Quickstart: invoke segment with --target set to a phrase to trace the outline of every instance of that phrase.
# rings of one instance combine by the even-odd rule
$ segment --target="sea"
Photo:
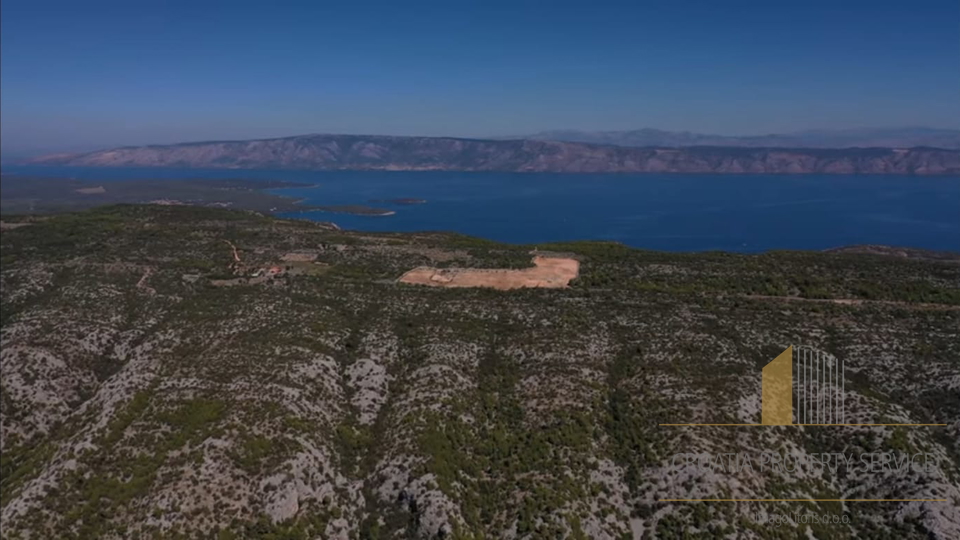
[[[283,217],[333,222],[346,229],[369,231],[451,231],[509,243],[532,244],[560,241],[591,240],[615,241],[639,248],[670,251],[724,251],[753,253],[771,250],[817,250],[857,244],[878,244],[960,252],[960,176],[818,175],[562,174],[537,173],[232,170],[149,168],[5,167],[4,172],[104,181],[143,178],[236,178],[288,180],[312,186],[270,190],[315,205],[365,205],[395,212],[386,216],[353,215],[314,211],[283,213]],[[427,201],[419,205],[381,201],[407,198]]]

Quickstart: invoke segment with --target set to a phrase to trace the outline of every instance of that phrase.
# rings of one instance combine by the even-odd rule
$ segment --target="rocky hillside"
[[[840,253],[674,254],[632,250],[611,242],[540,245],[537,252],[580,259],[580,275],[568,289],[447,289],[397,283],[396,278],[413,267],[516,268],[530,265],[530,249],[453,235],[352,233],[321,224],[272,219],[254,213],[193,207],[118,206],[65,215],[6,219],[2,239],[2,339],[0,513],[3,538],[601,538],[829,538],[950,539],[960,537],[960,288],[960,266],[955,261]],[[663,427],[662,423],[754,423],[759,421],[761,367],[791,343],[829,351],[847,362],[847,419],[867,423],[946,423],[940,427]],[[828,470],[710,472],[674,459],[681,452],[752,452],[759,449],[806,457],[828,453],[893,452],[936,456],[932,467],[907,473]],[[792,502],[663,502],[669,498],[799,498]],[[785,515],[835,516],[840,522],[791,521],[775,527],[763,520]],[[815,502],[811,499],[942,499],[946,502]]]
[[[837,130],[813,130],[790,133],[747,136],[714,135],[690,132],[678,132],[647,128],[635,130],[609,131],[556,130],[537,133],[526,138],[643,147],[669,147],[718,146],[768,148],[869,148],[873,147],[894,148],[929,147],[960,150],[960,130],[924,128],[876,128]]]
[[[47,156],[31,160],[33,164],[115,167],[271,168],[278,169],[423,170],[606,173],[757,173],[780,174],[825,173],[838,174],[960,174],[960,151],[929,148],[890,149],[796,149],[709,147],[675,148],[633,148],[538,140],[482,140],[449,138],[331,135],[309,135],[265,140],[206,142],[159,146],[127,147],[81,154]]]

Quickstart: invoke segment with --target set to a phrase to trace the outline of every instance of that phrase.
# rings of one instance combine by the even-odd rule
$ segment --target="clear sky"
[[[488,0],[482,2],[409,0],[204,2],[2,0],[0,96],[3,153],[18,153],[195,140],[252,138],[320,132],[473,136],[517,135],[549,129],[632,129],[644,127],[729,134],[755,134],[817,128],[900,126],[960,127],[960,0],[702,0],[624,0],[620,2]]]

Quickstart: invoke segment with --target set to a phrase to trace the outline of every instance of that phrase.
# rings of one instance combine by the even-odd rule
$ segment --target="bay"
[[[270,192],[305,200],[309,205],[365,205],[394,211],[390,216],[339,214],[319,211],[284,213],[284,217],[332,221],[344,228],[367,231],[452,231],[499,241],[524,244],[578,240],[610,240],[641,248],[671,251],[708,251],[758,252],[777,249],[816,250],[855,244],[881,244],[960,252],[960,177],[817,175],[546,174],[535,173],[230,170],[142,168],[4,167],[4,171],[102,181],[142,178],[243,178],[285,180],[308,183],[312,187],[277,189]],[[424,204],[400,204],[385,201],[404,198],[424,199]]]

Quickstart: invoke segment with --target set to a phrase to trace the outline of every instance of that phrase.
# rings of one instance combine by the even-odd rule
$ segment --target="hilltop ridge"
[[[960,130],[917,127],[900,127],[898,128],[824,129],[770,134],[740,136],[709,134],[684,131],[671,131],[648,128],[629,130],[586,131],[582,130],[558,130],[544,131],[530,135],[524,138],[543,140],[552,140],[638,147],[670,147],[717,146],[767,148],[861,148],[877,147],[890,148],[929,147],[960,150]]]
[[[741,173],[790,174],[824,173],[833,174],[960,174],[960,150],[921,147],[911,148],[846,148],[842,149],[792,148],[751,148],[704,146],[677,148],[647,147],[643,148],[531,139],[501,140],[365,135],[329,135],[319,134],[260,140],[199,142],[118,148],[87,153],[43,156],[29,160],[29,164],[110,167],[174,167],[252,169],[351,170],[424,170],[590,173]]]

